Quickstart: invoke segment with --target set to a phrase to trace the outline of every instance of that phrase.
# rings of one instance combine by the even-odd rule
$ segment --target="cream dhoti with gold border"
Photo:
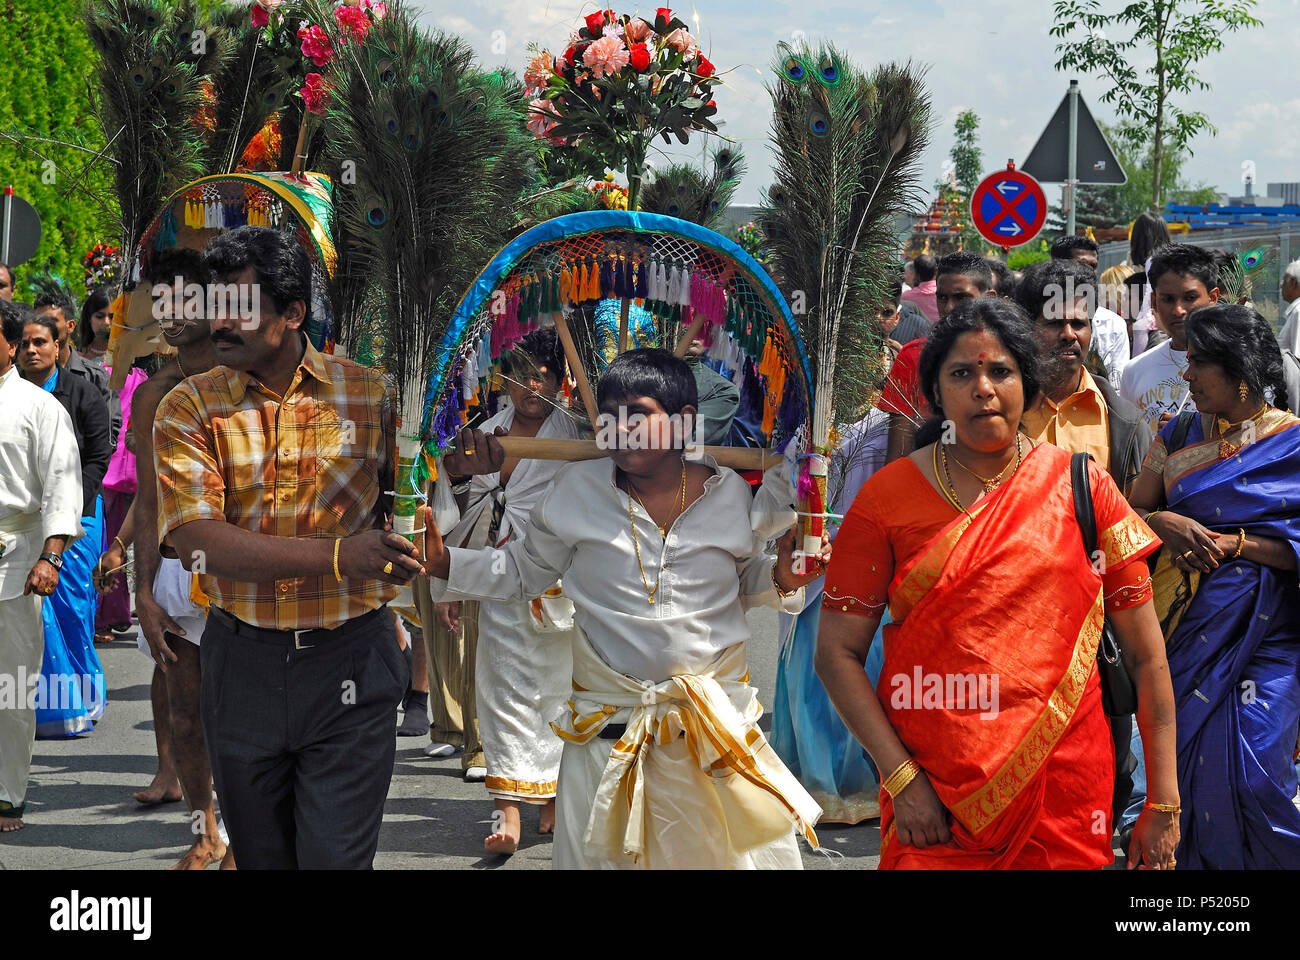
[[[553,858],[556,869],[802,869],[796,834],[801,834],[816,848],[814,826],[822,810],[783,765],[757,727],[762,709],[749,682],[743,642],[724,650],[705,672],[675,676],[656,684],[637,680],[609,668],[579,630],[574,641],[573,693],[566,716],[554,729],[566,741],[561,766]],[[626,722],[626,729],[616,741],[598,737],[608,724]]]

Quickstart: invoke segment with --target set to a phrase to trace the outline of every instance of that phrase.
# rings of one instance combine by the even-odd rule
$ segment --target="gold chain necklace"
[[[1229,459],[1242,449],[1247,444],[1243,443],[1234,445],[1223,438],[1228,431],[1249,421],[1259,424],[1270,407],[1265,403],[1255,415],[1249,417],[1237,424],[1233,424],[1223,418],[1214,418],[1219,438],[1219,460]]]
[[[661,564],[653,589],[649,584],[645,571],[639,548],[639,540],[635,523],[633,504],[633,495],[640,502],[639,494],[635,494],[632,483],[629,476],[626,480],[628,487],[628,497],[629,517],[636,556],[644,589],[648,595],[648,604],[653,605],[661,581],[663,565]],[[684,510],[686,474],[686,465],[683,457],[680,496],[681,509]],[[661,532],[666,536],[665,528],[660,527]]]
[[[667,531],[675,518],[683,512],[685,507],[686,477],[685,462],[683,457],[681,482],[677,512],[670,515],[667,523],[663,525],[657,525],[662,537],[666,539]],[[629,490],[635,495],[637,502],[653,520],[649,510],[640,496],[635,490],[629,478],[628,482]]]
[[[953,455],[951,460],[972,476],[981,482],[986,494],[991,493],[1002,481],[1005,474],[1014,462],[1018,469],[1019,463],[1019,440],[1017,434],[1017,456],[1016,461],[1009,461],[994,478],[985,478],[974,471]],[[944,454],[945,465],[948,457],[945,447]]]
[[[937,443],[935,447],[935,469],[936,479],[939,479],[939,460],[942,459],[942,474],[945,497],[960,511],[969,515],[967,509],[961,502],[957,494],[953,483],[948,465],[948,456],[946,447]],[[1002,475],[1011,466],[1011,461],[995,479],[991,487],[988,481],[966,468],[975,478],[983,483],[986,494],[990,493],[1002,480]],[[1022,460],[1021,436],[1016,434],[1016,456],[1011,476],[1018,470]]]

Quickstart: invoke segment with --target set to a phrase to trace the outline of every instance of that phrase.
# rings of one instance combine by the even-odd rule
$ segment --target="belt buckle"
[[[314,629],[296,629],[292,631],[294,635],[294,643],[295,649],[300,650],[310,649],[315,645],[309,644],[304,645],[301,641],[302,636],[311,632],[315,632]]]

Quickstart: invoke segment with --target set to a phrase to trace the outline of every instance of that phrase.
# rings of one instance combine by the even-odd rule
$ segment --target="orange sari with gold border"
[[[1111,797],[1115,763],[1109,724],[1102,709],[1096,655],[1103,618],[1103,579],[1086,553],[1073,511],[1068,452],[1044,443],[1033,450],[1008,482],[952,521],[897,569],[889,589],[890,615],[878,696],[897,734],[924,771],[952,817],[952,843],[921,849],[898,842],[891,800],[882,790],[882,868],[1085,868],[1111,863]],[[1158,546],[1156,538],[1128,506],[1108,476],[1093,464],[1090,469],[1101,551],[1111,572],[1140,559]],[[995,692],[993,709],[970,703],[944,702],[940,709],[897,693],[919,677],[973,676]]]

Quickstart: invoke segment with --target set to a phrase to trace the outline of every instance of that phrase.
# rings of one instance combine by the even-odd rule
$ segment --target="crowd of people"
[[[1134,224],[1129,260],[1099,276],[1096,243],[1065,236],[1023,273],[969,251],[909,260],[880,310],[888,376],[875,406],[839,429],[829,480],[835,531],[812,556],[796,552],[797,452],[750,485],[688,442],[726,443],[745,431],[738,392],[696,341],[685,359],[645,346],[611,359],[595,387],[601,416],[641,415],[646,443],[626,436],[602,459],[569,463],[507,456],[500,438],[578,439],[584,429],[561,399],[571,372],[555,329],[531,332],[503,363],[501,402],[454,440],[411,539],[392,530],[397,396],[380,371],[317,350],[305,335],[312,302],[308,254],[288,235],[251,225],[218,235],[204,251],[162,250],[147,265],[166,354],[139,360],[117,392],[104,365],[110,298],[93,290],[80,310],[59,294],[17,303],[8,267],[0,273],[0,639],[0,674],[29,677],[38,696],[0,708],[0,832],[21,829],[34,739],[88,734],[105,711],[107,685],[95,646],[131,635],[149,659],[158,771],[137,802],[185,802],[199,825],[180,868],[370,867],[400,736],[429,736],[428,757],[456,757],[495,805],[485,851],[514,854],[531,804],[559,868],[797,868],[818,822],[880,822],[882,868],[1088,868],[1111,864],[1116,838],[1130,868],[1300,867],[1296,753],[1300,746],[1300,422],[1288,409],[1299,388],[1300,261],[1285,268],[1280,333],[1248,302],[1225,302],[1224,256],[1171,240],[1158,216]],[[779,610],[781,647],[770,738],[748,672],[746,610],[759,604]],[[250,287],[257,323],[222,308],[176,313],[177,285]]]

